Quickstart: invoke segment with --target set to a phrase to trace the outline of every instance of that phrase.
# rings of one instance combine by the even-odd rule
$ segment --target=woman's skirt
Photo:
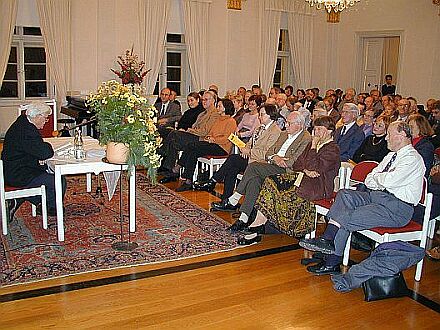
[[[280,231],[292,237],[301,237],[311,232],[314,228],[315,210],[315,205],[311,202],[297,195],[297,188],[294,184],[299,174],[297,172],[268,176],[264,182],[256,203],[256,208],[263,213],[271,224]]]

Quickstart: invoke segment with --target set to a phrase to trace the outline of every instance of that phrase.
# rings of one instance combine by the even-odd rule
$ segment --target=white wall
[[[337,24],[327,24],[325,13],[320,11],[314,18],[314,33],[312,85],[324,90],[330,87],[346,88],[353,85],[354,81],[356,60],[356,32],[397,30],[401,30],[403,35],[398,90],[404,95],[414,95],[421,103],[430,97],[440,98],[440,18],[438,14],[438,7],[433,5],[431,1],[397,0],[363,0],[351,9],[342,13],[341,22]],[[94,90],[100,82],[115,77],[109,68],[117,68],[116,58],[133,45],[136,52],[139,52],[139,32],[137,28],[137,0],[73,0],[72,5],[72,73],[71,89],[84,93]],[[226,10],[226,0],[212,0],[211,8],[208,61],[209,65],[210,82],[215,83],[220,87],[220,95],[224,94],[226,90],[235,89],[242,85],[249,87],[258,81],[259,19],[259,0],[242,1],[242,11]],[[169,31],[176,33],[183,32],[182,12],[178,0],[173,0],[170,16]],[[38,20],[36,9],[31,9],[35,0],[20,0],[20,22],[27,22],[33,26]],[[15,110],[0,108],[0,131],[4,132],[15,117]]]

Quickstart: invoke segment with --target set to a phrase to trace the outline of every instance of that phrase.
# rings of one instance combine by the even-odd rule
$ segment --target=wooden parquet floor
[[[299,261],[307,253],[298,247],[296,240],[284,235],[266,235],[260,244],[224,253],[154,265],[87,274],[0,289],[0,329],[37,329],[44,328],[67,329],[139,329],[143,328],[162,329],[295,329],[339,328],[362,329],[440,329],[440,264],[426,259],[421,283],[414,282],[414,268],[404,272],[409,288],[419,293],[418,299],[403,298],[367,303],[363,301],[363,293],[360,289],[344,294],[334,292],[328,276],[317,277],[308,273]],[[184,196],[205,208],[218,198],[205,192],[183,192]],[[226,220],[232,222],[231,213],[217,213]],[[359,261],[366,255],[353,252],[352,259]],[[175,187],[176,183],[170,183],[168,187]]]

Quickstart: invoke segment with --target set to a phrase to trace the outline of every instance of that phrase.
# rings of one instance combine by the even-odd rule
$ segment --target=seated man
[[[38,129],[42,129],[52,111],[50,107],[43,102],[35,102],[22,107],[25,113],[19,116],[6,133],[1,157],[4,164],[4,175],[6,184],[15,187],[25,188],[38,187],[45,184],[47,197],[48,215],[56,215],[55,196],[55,184],[54,175],[47,173],[47,167],[44,161],[52,157],[54,154],[52,147],[49,143],[43,141],[42,137]],[[15,200],[8,200],[8,209],[10,222],[12,220],[15,212],[24,201],[24,199],[19,199]],[[40,208],[36,210],[41,212],[41,198],[38,196],[24,198]],[[63,181],[63,196],[66,188],[65,181]]]
[[[163,145],[158,152],[164,157],[161,165],[162,169],[168,172],[166,176],[159,181],[161,183],[165,183],[177,180],[178,176],[172,171],[178,158],[178,152],[185,149],[186,146],[192,143],[203,140],[209,132],[213,124],[220,116],[215,105],[215,98],[213,92],[208,91],[203,94],[202,100],[202,104],[205,110],[198,116],[196,121],[191,128],[185,129],[174,130],[167,136],[163,143]]]
[[[267,162],[254,162],[248,165],[245,171],[242,179],[233,195],[221,202],[213,202],[211,207],[215,210],[235,210],[241,197],[245,195],[244,203],[240,208],[241,214],[239,218],[229,229],[233,231],[238,231],[247,227],[249,218],[253,209],[263,183],[266,177],[271,175],[284,173],[289,170],[311,141],[311,137],[305,128],[305,118],[298,112],[294,111],[288,115],[286,123],[287,124],[286,131],[282,131],[276,143],[267,151],[266,156]]]
[[[177,104],[171,100],[171,91],[168,87],[161,90],[160,97],[160,101],[154,105],[158,112],[158,120],[157,124],[159,133],[163,137],[167,136],[170,128],[174,128],[176,122],[178,122],[182,115],[181,110],[180,104]]]
[[[423,180],[425,169],[423,159],[411,144],[411,134],[409,125],[403,122],[394,122],[389,125],[387,140],[388,147],[391,151],[365,179],[366,191],[344,189],[339,191],[334,202],[327,215],[333,223],[328,225],[323,235],[319,238],[300,240],[300,246],[313,251],[319,251],[329,254],[325,261],[307,268],[311,272],[318,275],[339,273],[346,242],[351,232],[378,227],[402,227],[408,224],[413,214],[414,206],[418,204],[422,194]],[[334,236],[334,243],[330,240]]]
[[[359,148],[365,138],[364,131],[355,123],[359,115],[359,109],[355,104],[351,103],[345,103],[342,110],[341,114],[341,118],[343,125],[336,130],[335,137],[335,141],[338,145],[340,149],[341,162],[345,162],[352,158],[357,149]]]
[[[207,181],[194,183],[194,188],[200,190],[213,191],[217,182],[224,181],[224,189],[222,197],[223,201],[227,200],[233,193],[238,174],[244,172],[248,164],[256,161],[265,162],[265,157],[268,150],[277,140],[281,131],[274,121],[278,118],[278,111],[274,105],[264,104],[259,108],[259,119],[261,126],[256,129],[251,140],[247,142],[246,146],[240,149],[240,154],[231,154],[219,170],[215,172],[212,178]]]

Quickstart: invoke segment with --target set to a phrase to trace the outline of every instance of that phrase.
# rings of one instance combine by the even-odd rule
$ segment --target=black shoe
[[[316,252],[312,254],[312,257],[308,258],[302,258],[301,260],[301,264],[304,265],[308,265],[312,263],[319,263],[326,260],[327,255],[322,253],[323,252]]]
[[[339,264],[334,266],[326,266],[324,261],[315,265],[307,267],[307,271],[316,275],[329,275],[340,274],[340,266]]]
[[[200,182],[198,181],[193,184],[193,188],[196,190],[206,191],[210,192],[214,190],[216,185],[216,183],[214,180],[210,179],[210,180],[204,182]]]
[[[265,234],[265,225],[258,225],[260,226],[251,227],[247,227],[239,231],[242,233],[246,235],[253,234],[253,233],[260,234]],[[249,225],[248,223],[245,225]]]
[[[260,242],[262,240],[262,236],[257,234],[256,236],[250,239],[247,239],[245,236],[239,237],[237,241],[238,245],[243,245],[241,246],[249,245]]]
[[[211,211],[234,211],[238,209],[239,208],[239,204],[235,205],[235,206],[229,203],[228,199],[226,199],[219,202],[212,202],[211,205]]]
[[[180,192],[189,191],[193,189],[192,186],[192,184],[185,183],[181,183],[183,184],[174,190],[177,192]]]
[[[314,238],[312,239],[302,239],[299,241],[299,245],[305,249],[308,250],[313,251],[317,251],[321,252],[325,254],[330,254],[334,253],[334,245],[332,241],[322,238]]]
[[[178,180],[179,176],[180,175],[173,175],[169,174],[171,175],[166,176],[163,178],[159,180],[159,183],[163,184],[171,182],[174,182]]]
[[[248,224],[243,222],[244,221],[238,220],[235,223],[230,226],[227,230],[234,232],[236,232],[240,231],[244,229],[248,226]]]

